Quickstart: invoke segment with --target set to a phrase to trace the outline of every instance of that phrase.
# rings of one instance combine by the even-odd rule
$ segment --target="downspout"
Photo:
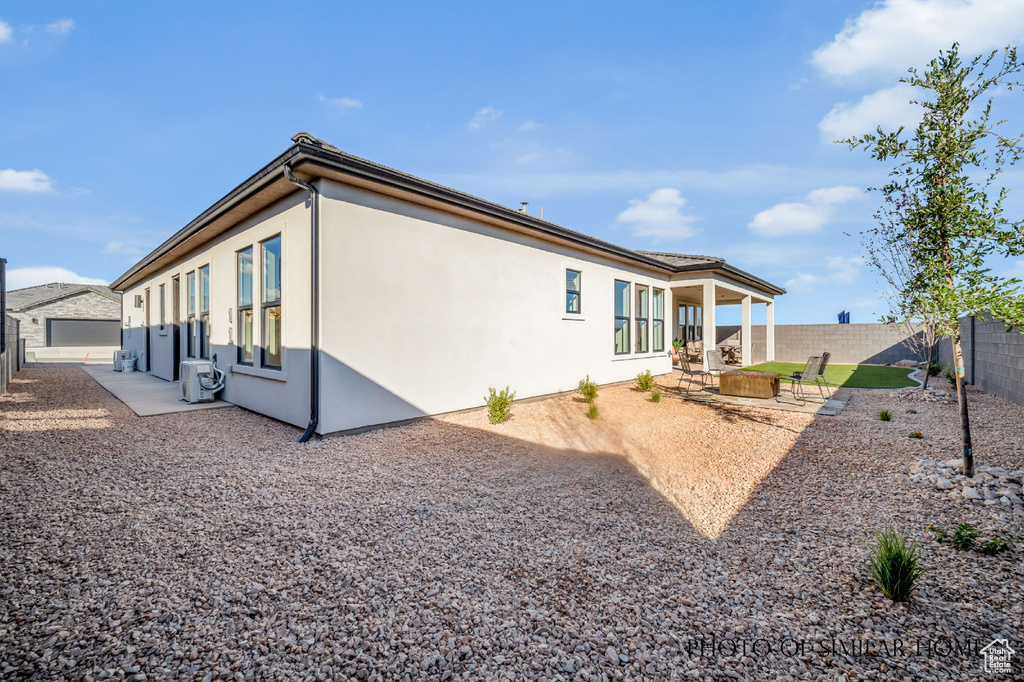
[[[305,431],[298,441],[304,443],[310,439],[318,426],[319,416],[320,375],[319,368],[319,238],[318,191],[314,186],[294,176],[289,165],[283,165],[284,177],[293,184],[309,192],[311,205],[311,298],[310,385],[310,419]]]

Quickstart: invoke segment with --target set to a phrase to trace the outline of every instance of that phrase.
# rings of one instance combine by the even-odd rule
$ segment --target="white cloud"
[[[322,94],[318,94],[313,98],[317,101],[339,112],[344,112],[353,109],[361,109],[363,105],[362,101],[347,97],[341,97],[335,98],[327,97]]]
[[[817,49],[810,60],[824,73],[837,78],[856,76],[866,73],[899,73],[911,66],[922,67],[942,49],[949,49],[953,42],[959,41],[963,54],[975,54],[1017,43],[1024,39],[1024,0],[882,0],[853,19],[848,19],[844,28],[831,42]]]
[[[81,284],[89,284],[104,285],[109,284],[108,280],[81,276],[68,269],[60,267],[29,267],[25,268],[15,268],[7,271],[7,285],[8,291],[55,282]]]
[[[11,26],[4,21],[0,20],[0,43],[4,43],[12,41],[13,30]]]
[[[865,260],[860,257],[851,257],[835,256],[827,258],[830,279],[842,283],[851,283],[856,280],[860,273],[860,268],[865,265]]]
[[[70,33],[75,27],[74,19],[66,18],[65,19],[61,19],[46,26],[47,31],[54,34],[64,35]]]
[[[1013,265],[1006,273],[1007,277],[1015,278],[1024,280],[1024,260],[1016,260]]]
[[[544,125],[533,120],[528,120],[520,125],[516,130],[518,132],[530,132],[535,131],[541,128]]]
[[[682,210],[687,203],[678,189],[664,188],[653,191],[646,199],[630,199],[631,206],[618,215],[616,222],[630,225],[634,235],[641,237],[649,237],[657,239],[684,239],[694,236],[698,231],[693,227],[696,217],[683,215]]]
[[[831,218],[836,206],[854,199],[861,195],[861,189],[849,186],[839,186],[815,190],[808,194],[804,203],[781,203],[757,214],[747,226],[755,233],[763,237],[773,237],[817,232]]]
[[[143,251],[136,247],[117,241],[111,241],[106,244],[102,252],[109,255],[128,256],[136,257],[143,255]]]
[[[910,103],[910,99],[921,96],[924,92],[907,84],[901,84],[863,96],[856,104],[845,102],[838,104],[819,122],[818,127],[826,141],[844,139],[873,132],[880,126],[887,131],[894,131],[901,126],[913,127],[917,124],[922,114],[921,106]]]
[[[824,274],[818,275],[798,272],[797,276],[786,281],[783,287],[791,291],[812,291],[822,285],[832,282],[842,284],[851,284],[857,279],[860,273],[860,269],[866,263],[862,257],[851,257],[835,256],[827,258],[827,270]]]
[[[37,169],[29,171],[17,171],[12,169],[0,170],[0,191],[25,192],[47,192],[52,191],[51,181],[47,174]]]
[[[799,272],[797,276],[786,281],[783,286],[789,291],[811,291],[822,282],[822,278],[812,275]]]
[[[477,111],[468,124],[471,129],[477,130],[502,118],[504,113],[500,110],[496,109],[492,104]]]

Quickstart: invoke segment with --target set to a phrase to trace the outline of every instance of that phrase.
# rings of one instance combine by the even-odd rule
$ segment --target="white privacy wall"
[[[666,290],[665,314],[674,309],[666,277],[454,215],[328,181],[321,181],[322,307],[322,398],[320,431],[326,433],[483,405],[488,387],[512,387],[519,399],[573,389],[586,374],[599,383],[629,380],[646,369],[657,375],[670,372],[671,314],[666,318],[664,352],[614,356],[613,279],[621,279]],[[582,316],[565,314],[565,268],[582,270]]]

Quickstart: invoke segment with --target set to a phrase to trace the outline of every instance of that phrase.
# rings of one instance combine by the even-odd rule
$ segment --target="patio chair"
[[[690,359],[701,359],[703,352],[703,341],[691,341],[686,343],[685,352]]]
[[[700,377],[701,383],[701,391],[705,388],[707,379],[711,376],[710,372],[703,370],[694,370],[691,366],[687,358],[685,353],[679,354],[678,359],[679,366],[681,373],[677,388],[681,385],[683,379],[688,377],[686,392],[688,395],[690,391],[690,386],[694,377]]]
[[[807,361],[804,370],[796,372],[791,376],[780,377],[791,382],[791,388],[794,398],[802,403],[806,403],[806,395],[803,387],[807,384],[812,384],[817,385],[821,393],[821,386],[818,382],[818,372],[822,364],[822,356],[810,356]],[[824,394],[822,393],[823,402],[824,400]]]
[[[705,371],[712,377],[720,377],[721,373],[728,369],[723,358],[721,351],[717,350],[713,350],[707,352],[707,366]]]
[[[823,386],[828,398],[831,398],[831,392],[824,375],[830,359],[830,352],[825,351],[821,356],[821,360],[818,368],[815,374],[815,380],[819,387],[819,392]],[[806,376],[803,371],[794,372],[794,377],[801,377]]]

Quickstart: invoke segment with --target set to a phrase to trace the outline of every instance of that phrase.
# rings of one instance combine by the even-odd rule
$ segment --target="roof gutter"
[[[310,439],[318,426],[319,418],[320,375],[319,366],[319,218],[319,192],[313,185],[296,177],[286,163],[283,167],[284,177],[290,182],[308,192],[310,196],[311,210],[311,307],[310,342],[310,416],[308,426],[298,442],[305,443]]]

